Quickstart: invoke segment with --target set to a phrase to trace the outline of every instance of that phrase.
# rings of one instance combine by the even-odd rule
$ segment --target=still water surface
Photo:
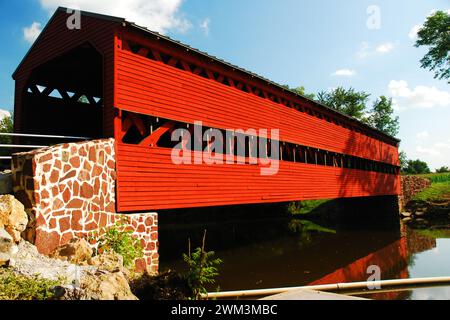
[[[394,279],[443,276],[450,276],[450,221],[422,229],[413,228],[403,223],[388,227],[367,228],[342,226],[323,226],[309,220],[284,217],[276,219],[272,218],[201,223],[166,224],[162,223],[160,228],[161,254],[161,271],[169,269],[184,270],[184,265],[180,258],[182,254],[187,251],[187,238],[191,239],[194,247],[198,247],[204,229],[208,229],[207,250],[214,250],[217,256],[223,260],[217,284],[221,291],[258,289],[349,282],[364,281],[368,280],[367,268],[372,265],[378,265],[382,271],[382,279]],[[450,287],[435,287],[373,294],[363,296],[372,299],[413,299],[450,299]]]

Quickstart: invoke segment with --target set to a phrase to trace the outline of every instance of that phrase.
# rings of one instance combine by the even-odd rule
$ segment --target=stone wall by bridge
[[[399,196],[400,210],[403,210],[404,206],[410,201],[419,193],[425,189],[431,186],[431,180],[417,176],[401,176],[402,193]]]
[[[119,220],[140,239],[144,250],[144,259],[135,262],[139,270],[146,268],[151,272],[157,272],[159,263],[158,248],[158,217],[156,213],[128,214],[116,214],[115,192],[116,166],[114,140],[108,139],[59,145],[51,147],[13,155],[12,171],[13,175],[13,187],[16,198],[24,204],[30,221],[24,236],[29,241],[35,244],[40,252],[44,254],[49,254],[59,246],[67,243],[73,238],[88,238],[99,231],[114,225]]]

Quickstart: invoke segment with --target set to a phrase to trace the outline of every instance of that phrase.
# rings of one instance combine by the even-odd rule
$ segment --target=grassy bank
[[[435,174],[419,175],[422,177],[429,179],[432,183],[431,187],[424,190],[415,196],[412,200],[425,201],[435,201],[442,200],[444,197],[446,200],[450,200],[450,173],[445,173],[443,174]]]

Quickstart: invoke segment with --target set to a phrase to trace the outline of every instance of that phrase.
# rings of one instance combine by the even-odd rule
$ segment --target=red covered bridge
[[[399,175],[398,140],[351,118],[288,90],[266,79],[120,18],[82,12],[79,29],[68,28],[67,20],[73,16],[64,8],[59,8],[13,75],[16,82],[15,109],[15,131],[21,133],[74,135],[95,138],[114,137],[116,141],[117,163],[117,212],[134,212],[165,209],[276,202],[310,199],[395,195],[399,193]],[[241,163],[207,164],[175,164],[171,154],[177,144],[172,142],[171,135],[178,128],[190,133],[201,129],[199,141],[185,142],[180,148],[193,159],[199,155],[209,157],[220,155],[237,158],[238,145],[243,143],[245,151]],[[211,153],[205,152],[214,140],[201,141],[204,133],[207,138],[209,132],[220,132],[224,135],[236,129],[246,130],[243,141],[231,136],[231,146]],[[274,138],[279,142],[280,155],[277,174],[261,175],[262,161],[252,162],[254,158],[267,158]],[[278,137],[251,131],[279,129]]]

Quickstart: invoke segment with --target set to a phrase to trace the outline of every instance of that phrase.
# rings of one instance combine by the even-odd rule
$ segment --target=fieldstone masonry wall
[[[44,254],[49,254],[59,246],[67,243],[73,238],[88,238],[95,233],[113,225],[119,220],[125,221],[127,228],[132,231],[141,241],[146,257],[136,263],[139,270],[146,268],[152,272],[157,272],[159,263],[158,248],[158,217],[156,213],[148,213],[128,215],[116,213],[115,194],[116,168],[114,139],[66,144],[14,155],[12,168],[13,174],[13,187],[16,198],[24,204],[29,217],[30,222],[24,236],[29,241],[35,244],[40,252]]]
[[[431,186],[431,181],[428,179],[416,176],[401,176],[402,193],[399,196],[399,202],[400,210],[402,211],[404,207],[407,203],[413,199],[413,197],[425,189]]]

